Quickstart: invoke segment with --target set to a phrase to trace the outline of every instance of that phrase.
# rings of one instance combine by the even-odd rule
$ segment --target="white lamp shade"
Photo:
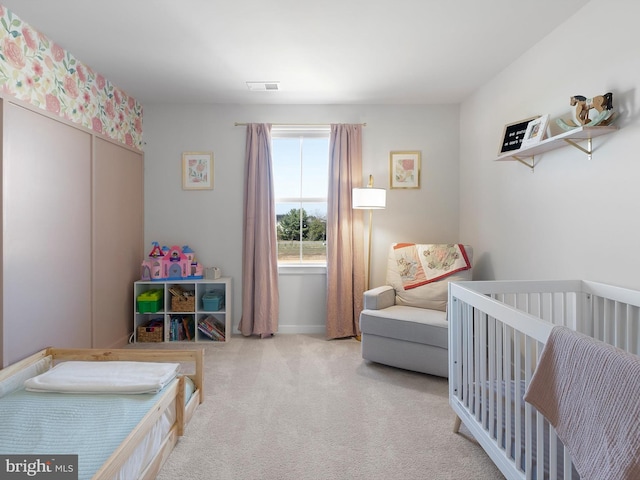
[[[352,193],[352,207],[355,209],[384,209],[386,206],[386,190],[377,188],[368,187],[366,188],[353,188]]]

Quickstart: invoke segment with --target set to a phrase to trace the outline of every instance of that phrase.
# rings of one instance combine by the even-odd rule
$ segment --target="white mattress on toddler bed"
[[[78,454],[78,480],[90,479],[94,475],[163,394],[164,389],[155,394],[116,395],[106,394],[71,394],[31,392],[22,388],[23,377],[6,380],[4,387],[0,385],[0,392],[11,390],[0,398],[0,453],[9,454]],[[130,480],[137,477],[157,451],[175,420],[175,407],[173,402],[124,465],[115,479]],[[195,389],[192,381],[185,376],[185,403],[190,398]],[[166,388],[179,379],[174,379]]]

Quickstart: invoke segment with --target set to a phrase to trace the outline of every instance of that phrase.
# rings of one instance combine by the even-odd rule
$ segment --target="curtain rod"
[[[277,126],[303,126],[320,127],[327,126],[330,124],[318,124],[298,123],[272,123],[272,125]],[[240,122],[236,122],[235,121],[234,126],[246,126],[250,123]],[[368,126],[367,125],[366,123],[355,124],[360,125],[364,127]]]

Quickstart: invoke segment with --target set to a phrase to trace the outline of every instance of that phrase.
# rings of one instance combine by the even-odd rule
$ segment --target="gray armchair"
[[[467,245],[439,244],[393,244],[389,251],[386,280],[387,285],[368,290],[364,295],[364,308],[359,317],[362,342],[362,357],[367,360],[396,367],[443,377],[448,377],[448,324],[446,316],[448,285],[450,281],[472,280],[472,248]]]

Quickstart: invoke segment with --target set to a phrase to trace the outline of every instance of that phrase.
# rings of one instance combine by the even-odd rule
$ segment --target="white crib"
[[[451,406],[507,479],[579,479],[568,453],[545,418],[521,398],[530,381],[545,343],[554,325],[563,325],[635,354],[640,353],[640,292],[593,282],[576,280],[572,281],[478,281],[449,283],[449,396]]]

